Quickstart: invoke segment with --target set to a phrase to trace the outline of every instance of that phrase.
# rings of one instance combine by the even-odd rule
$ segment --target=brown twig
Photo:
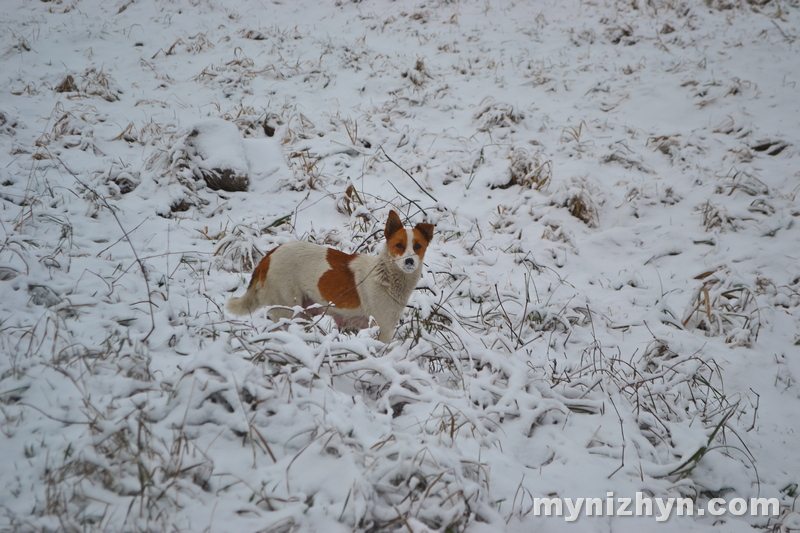
[[[381,151],[388,160],[407,175],[417,186],[424,193],[435,202],[438,204],[440,202],[420,185],[420,184],[407,170],[402,167],[391,158],[386,152],[384,148],[380,146]]]

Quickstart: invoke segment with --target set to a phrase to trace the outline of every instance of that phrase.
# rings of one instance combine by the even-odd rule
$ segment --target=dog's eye
[[[403,250],[405,247],[406,246],[402,243],[397,243],[396,246],[397,249]]]
[[[417,251],[421,249],[422,247],[419,243],[415,243],[413,247],[413,249]]]

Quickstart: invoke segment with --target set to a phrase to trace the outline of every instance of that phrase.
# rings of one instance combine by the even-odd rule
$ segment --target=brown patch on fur
[[[407,246],[407,233],[403,227],[401,231],[396,231],[387,237],[387,243],[386,245],[390,255],[394,257],[399,257],[404,254]]]
[[[361,303],[356,287],[355,277],[348,264],[357,256],[328,248],[326,259],[331,268],[320,277],[318,287],[320,294],[326,301],[334,304],[336,308],[354,309],[360,307]]]
[[[415,226],[414,230],[415,236],[420,235],[427,245],[432,240],[434,232],[434,225],[425,223],[420,223]]]
[[[424,226],[430,226],[430,231],[424,231],[419,227],[424,225],[419,223],[413,230],[413,245],[417,256],[422,259],[430,242],[433,230],[433,226],[425,223]]]
[[[254,270],[250,283],[248,289],[258,283],[263,286],[266,281],[269,268],[270,260],[270,256],[277,248],[277,247],[267,253],[265,257],[261,260]]]
[[[386,237],[388,250],[391,256],[396,257],[400,257],[406,252],[408,245],[408,234],[404,227],[400,223],[399,217],[392,211],[390,214],[390,222],[387,222]],[[412,229],[412,242],[411,244],[414,248],[414,252],[421,260],[433,236],[434,228],[433,224],[419,223]],[[391,221],[393,214],[396,219],[396,223],[401,225],[398,230]]]
[[[391,238],[390,237],[399,231],[405,229],[397,213],[392,209],[389,214],[385,228],[384,234],[387,241]]]

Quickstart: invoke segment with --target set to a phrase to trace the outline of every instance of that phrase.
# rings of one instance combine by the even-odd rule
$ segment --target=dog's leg
[[[381,327],[380,332],[378,338],[379,341],[385,343],[383,344],[387,344],[392,340],[394,333],[394,328],[385,328]]]
[[[384,344],[388,344],[392,339],[394,335],[396,327],[396,321],[394,322],[389,321],[384,318],[378,321],[377,317],[373,317],[379,327],[379,331],[378,340]]]
[[[289,319],[293,318],[294,314],[293,310],[289,309],[285,307],[277,307],[270,309],[269,314],[270,319],[277,324],[281,319]]]

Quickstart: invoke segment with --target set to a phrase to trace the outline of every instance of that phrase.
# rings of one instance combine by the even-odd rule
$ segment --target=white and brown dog
[[[328,312],[340,326],[364,328],[369,326],[371,316],[380,328],[379,341],[386,343],[390,341],[407,302],[421,275],[424,254],[433,236],[434,225],[419,222],[413,229],[405,229],[396,211],[390,211],[384,233],[386,241],[378,256],[353,255],[312,243],[299,241],[282,244],[268,253],[255,268],[248,289],[242,297],[232,297],[227,304],[227,309],[233,314],[244,315],[264,306],[277,306],[269,311],[273,321],[294,316],[291,307],[302,306],[310,316]]]

